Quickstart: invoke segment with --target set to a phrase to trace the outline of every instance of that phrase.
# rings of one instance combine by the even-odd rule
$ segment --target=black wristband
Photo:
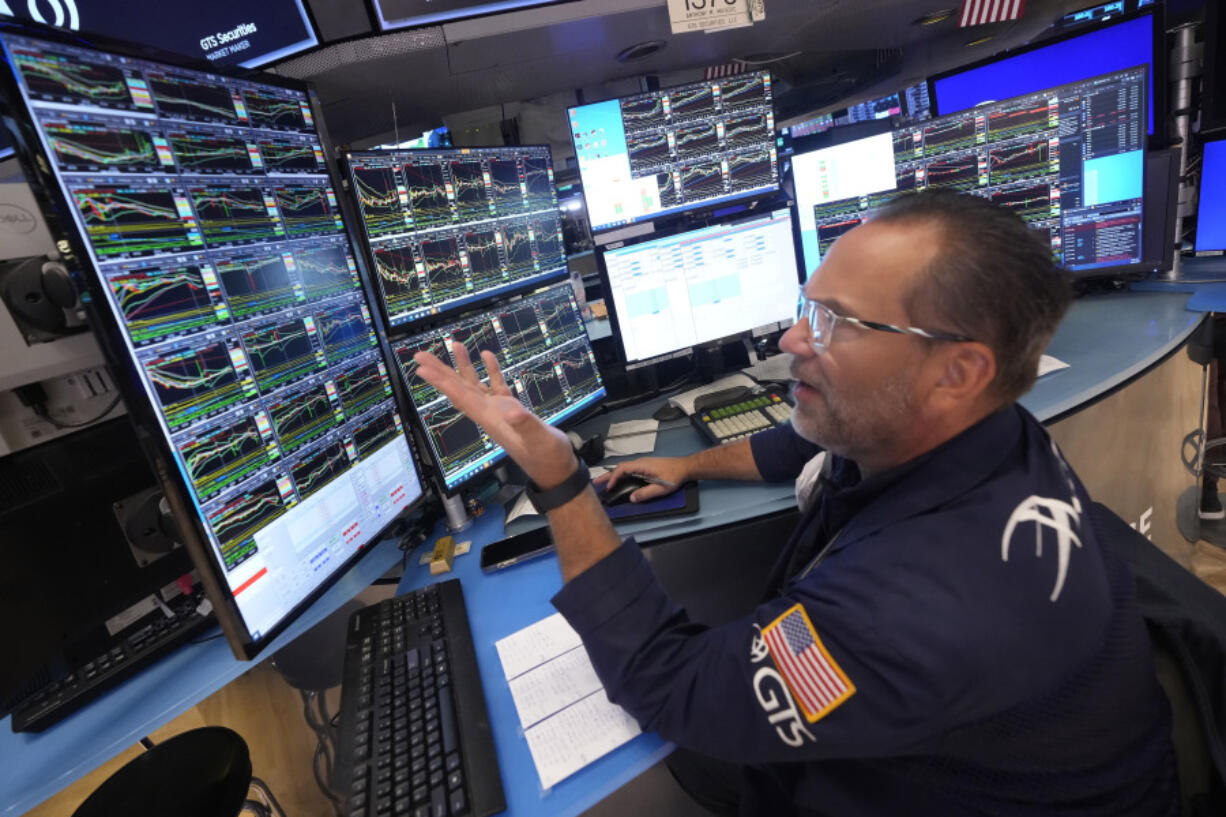
[[[581,460],[577,460],[577,469],[560,484],[546,491],[541,491],[531,480],[526,487],[525,492],[529,500],[538,512],[544,514],[567,503],[577,496],[586,487],[590,484],[591,478],[587,467]]]

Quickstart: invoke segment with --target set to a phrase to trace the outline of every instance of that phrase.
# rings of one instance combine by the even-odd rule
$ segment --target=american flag
[[[763,637],[776,664],[809,722],[815,722],[854,694],[855,687],[825,649],[813,628],[802,606],[797,604],[763,630]]]
[[[963,0],[959,20],[959,27],[965,27],[1017,19],[1022,16],[1025,6],[1025,0]]]

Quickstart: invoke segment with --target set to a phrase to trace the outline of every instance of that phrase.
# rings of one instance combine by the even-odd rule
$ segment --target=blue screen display
[[[1154,134],[1153,15],[1148,15],[1110,26],[976,68],[934,80],[935,105],[941,115],[959,112],[987,101],[1000,100],[1145,64],[1150,67],[1148,108],[1149,112],[1148,133]]]
[[[1226,140],[1205,143],[1204,148],[1197,223],[1196,251],[1226,250]]]

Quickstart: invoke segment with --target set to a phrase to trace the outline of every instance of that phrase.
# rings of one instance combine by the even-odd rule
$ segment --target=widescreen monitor
[[[747,334],[769,333],[791,324],[794,317],[799,277],[791,213],[787,208],[730,223],[718,224],[606,248],[601,254],[606,297],[629,370],[692,352],[692,348]]]
[[[438,472],[443,475],[445,490],[454,492],[498,463],[506,454],[488,435],[417,374],[414,353],[428,350],[447,363],[454,363],[452,344],[461,342],[470,355],[481,379],[488,377],[480,352],[489,350],[497,356],[503,376],[512,392],[546,423],[559,424],[598,402],[606,392],[570,282],[564,282],[472,314],[393,343],[394,354],[420,421]]]
[[[1198,209],[1196,223],[1195,252],[1226,251],[1226,140],[1218,140],[1204,143]]]
[[[1055,261],[1076,274],[1142,265],[1144,163],[1145,67],[1139,67],[980,107],[974,110],[895,128],[892,132],[792,157],[793,171],[805,272],[811,274],[830,245],[841,235],[871,217],[874,211],[899,196],[927,188],[946,187],[984,196],[1016,210],[1034,229],[1044,231],[1050,241]]]
[[[884,119],[902,114],[902,104],[899,93],[893,93],[882,97],[865,101],[849,107],[844,110],[835,114],[833,119],[834,125],[845,125],[874,120]]]
[[[931,77],[933,115],[946,115],[970,109],[981,104],[1023,95],[1144,64],[1149,68],[1147,103],[1147,133],[1155,135],[1155,120],[1164,114],[1165,47],[1159,7],[1153,7],[1128,17],[1088,30],[1079,30],[967,66]]]
[[[558,278],[569,274],[549,146],[518,146],[514,147],[437,149],[353,152],[347,155],[348,173],[358,202],[373,266],[389,325],[395,328]]]
[[[593,233],[778,189],[778,157],[775,140],[770,72],[762,71],[670,88],[568,109],[569,124]]]
[[[11,2],[0,2],[0,20],[7,17],[27,22],[43,23],[73,31],[152,47],[216,66],[258,67],[293,55],[320,44],[302,0],[211,0],[207,2],[167,4],[164,0],[50,0],[46,2],[16,0]]]
[[[387,346],[381,344],[324,157],[327,145],[318,127],[318,103],[306,85],[288,80],[237,79],[0,25],[6,69],[0,73],[0,114],[19,125],[16,141],[27,178],[44,206],[64,215],[69,266],[81,269],[86,289],[82,295],[190,552],[236,655],[249,657],[258,651],[423,494],[420,481],[393,394]]]

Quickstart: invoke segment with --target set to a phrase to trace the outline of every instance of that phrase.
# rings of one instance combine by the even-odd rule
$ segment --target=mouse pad
[[[651,501],[639,503],[628,503],[606,508],[607,515],[613,521],[689,514],[699,511],[699,493],[697,483],[689,482],[670,494]],[[604,498],[604,486],[595,486],[598,497]]]

